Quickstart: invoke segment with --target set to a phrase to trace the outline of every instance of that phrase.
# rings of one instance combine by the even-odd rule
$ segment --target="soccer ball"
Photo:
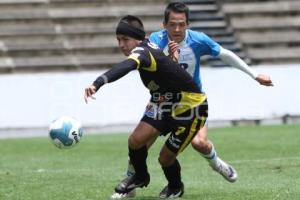
[[[50,138],[56,147],[60,148],[67,148],[72,147],[79,142],[83,134],[82,128],[80,122],[77,120],[71,117],[65,116],[63,116],[55,120],[50,124],[49,133]]]

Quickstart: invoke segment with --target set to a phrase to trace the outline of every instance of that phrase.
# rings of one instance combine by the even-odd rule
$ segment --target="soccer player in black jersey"
[[[143,83],[148,89],[151,95],[150,105],[158,107],[160,112],[155,114],[155,120],[149,120],[144,116],[128,139],[129,157],[135,171],[135,174],[124,179],[121,183],[116,186],[115,191],[119,193],[127,193],[138,187],[144,187],[148,185],[150,181],[150,176],[147,169],[146,159],[148,150],[147,145],[151,144],[160,135],[170,134],[162,148],[158,159],[168,182],[167,186],[163,189],[159,195],[162,198],[169,198],[182,196],[184,192],[184,186],[181,179],[180,165],[176,157],[180,153],[189,145],[191,141],[196,134],[205,123],[207,116],[207,104],[206,95],[202,93],[190,75],[175,62],[164,54],[157,46],[150,43],[145,37],[145,33],[142,22],[139,18],[132,16],[127,16],[122,18],[117,27],[116,32],[120,48],[127,57],[124,61],[115,65],[108,71],[96,79],[93,84],[85,89],[85,100],[87,103],[88,98],[93,98],[93,96],[104,84],[115,81],[124,76],[129,72],[133,70],[138,70]]]

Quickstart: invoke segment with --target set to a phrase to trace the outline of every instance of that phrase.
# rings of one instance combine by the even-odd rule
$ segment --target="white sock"
[[[215,166],[216,166],[218,161],[218,157],[213,145],[212,144],[212,148],[210,153],[208,154],[201,154],[209,163],[210,165],[214,167]]]

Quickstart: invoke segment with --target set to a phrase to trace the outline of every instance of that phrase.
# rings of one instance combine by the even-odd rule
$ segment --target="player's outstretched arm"
[[[266,75],[262,74],[259,74],[254,70],[248,66],[245,62],[234,53],[231,51],[227,49],[221,47],[220,53],[218,57],[224,62],[229,65],[233,67],[237,68],[244,72],[254,79],[259,83],[262,85],[267,86],[273,86],[273,84],[270,77]]]
[[[128,59],[124,61],[113,66],[111,69],[100,76],[94,81],[92,85],[85,88],[84,98],[86,103],[88,102],[88,98],[96,99],[92,96],[99,90],[100,86],[101,88],[104,84],[109,83],[115,81],[124,76],[132,70],[137,69],[137,63],[136,61],[131,59]]]

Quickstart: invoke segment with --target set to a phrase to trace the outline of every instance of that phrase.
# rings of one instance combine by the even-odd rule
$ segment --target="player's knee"
[[[202,138],[196,135],[192,141],[191,143],[193,148],[199,152],[202,153],[207,153],[205,152],[209,151],[210,147],[210,145],[209,141],[204,138]]]
[[[142,147],[143,146],[139,140],[135,135],[130,135],[128,139],[128,144],[130,148],[134,149],[138,149]]]
[[[162,167],[167,167],[171,165],[172,165],[176,158],[177,157],[175,157],[171,155],[169,155],[165,153],[160,153],[158,160],[158,161]]]

